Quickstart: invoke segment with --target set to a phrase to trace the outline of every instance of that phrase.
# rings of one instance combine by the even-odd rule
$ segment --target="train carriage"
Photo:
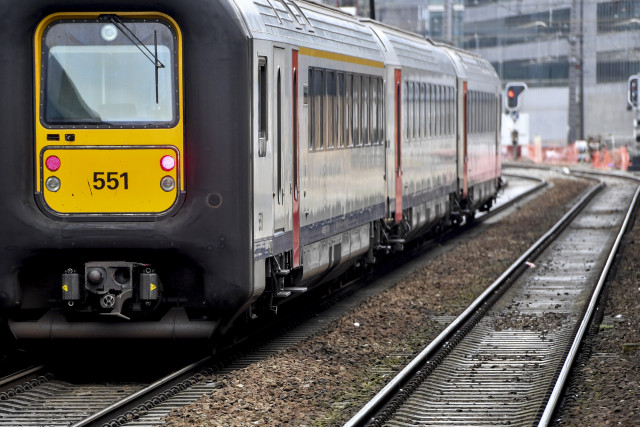
[[[462,197],[463,203],[456,210],[468,216],[478,209],[487,210],[491,207],[501,183],[500,129],[501,125],[501,89],[497,75],[492,66],[484,58],[450,46],[440,45],[444,52],[448,54],[456,70],[458,106],[457,116],[458,160],[459,193]]]
[[[27,340],[126,338],[169,339],[207,339],[241,319],[257,319],[315,286],[329,282],[354,266],[375,262],[379,254],[402,249],[406,242],[489,207],[499,187],[500,168],[493,100],[499,92],[499,81],[485,60],[369,20],[361,20],[330,7],[303,0],[201,0],[192,2],[99,0],[9,0],[0,33],[0,90],[5,100],[0,121],[7,134],[0,159],[4,218],[0,226],[0,310],[17,339]]]
[[[387,194],[390,201],[388,209],[389,217],[393,217],[396,223],[405,227],[400,240],[407,240],[431,227],[443,225],[449,218],[451,199],[457,191],[455,107],[456,74],[451,62],[445,53],[427,39],[372,21],[367,21],[383,43],[387,58],[389,97],[393,101],[386,107],[393,113],[387,126],[394,131],[389,137],[389,149],[387,155]]]

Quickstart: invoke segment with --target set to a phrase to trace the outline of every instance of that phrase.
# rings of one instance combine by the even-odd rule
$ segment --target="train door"
[[[291,161],[291,145],[287,144],[288,140],[287,118],[285,104],[286,96],[286,57],[284,48],[274,47],[273,54],[273,81],[272,112],[273,128],[273,164],[274,212],[274,234],[278,235],[290,229],[291,207],[291,194],[288,190],[291,184],[291,170],[287,166]]]
[[[395,136],[394,140],[395,148],[395,171],[394,175],[395,179],[395,223],[398,224],[402,221],[402,173],[401,150],[402,121],[401,123],[402,112],[401,110],[402,102],[401,96],[402,92],[401,70],[396,68],[395,73]]]
[[[292,197],[293,231],[293,238],[292,263],[294,268],[301,266],[300,251],[300,209],[299,172],[299,125],[298,127],[299,111],[298,88],[299,84],[298,55],[298,50],[292,50],[292,95],[291,93],[292,104],[292,184],[293,193]]]
[[[467,126],[468,120],[468,86],[467,81],[459,80],[458,85],[459,100],[458,111],[459,116],[458,125],[457,157],[458,161],[458,188],[459,194],[465,199],[468,195],[468,130]]]

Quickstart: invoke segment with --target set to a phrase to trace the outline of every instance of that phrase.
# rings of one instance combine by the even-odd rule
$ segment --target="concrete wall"
[[[627,84],[626,83],[597,84],[586,89],[585,112],[585,137],[595,137],[599,135],[605,140],[609,141],[613,137],[617,146],[634,141],[633,134],[633,121],[636,113],[627,110]]]
[[[529,89],[523,96],[521,113],[529,113],[529,135],[532,143],[533,138],[538,134],[542,139],[544,145],[557,144],[555,145],[566,144],[568,132],[568,87],[553,87],[543,88],[538,87]]]

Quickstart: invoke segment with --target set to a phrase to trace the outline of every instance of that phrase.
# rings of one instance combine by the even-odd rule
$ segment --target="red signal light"
[[[162,157],[161,162],[161,167],[163,171],[170,171],[175,168],[176,163],[175,159],[171,156],[167,155]]]
[[[45,162],[47,169],[53,172],[57,171],[59,169],[61,165],[61,161],[58,157],[53,155],[48,157]]]
[[[507,94],[509,98],[513,98],[515,95],[514,91],[510,89]]]

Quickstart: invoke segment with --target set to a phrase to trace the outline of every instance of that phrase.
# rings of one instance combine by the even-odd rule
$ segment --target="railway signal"
[[[628,82],[628,102],[631,107],[638,107],[638,95],[639,77],[637,74],[629,77]]]
[[[521,96],[525,93],[528,88],[525,83],[517,82],[513,82],[511,83],[507,83],[505,87],[505,99],[506,107],[509,112],[519,111],[521,107]]]

